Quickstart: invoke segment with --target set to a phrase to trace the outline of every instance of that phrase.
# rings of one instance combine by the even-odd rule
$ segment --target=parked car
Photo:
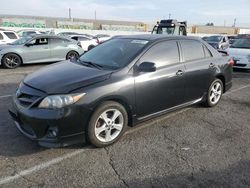
[[[207,42],[213,47],[218,50],[224,50],[228,48],[229,46],[229,41],[227,36],[217,35],[213,36],[210,36],[204,39]]]
[[[96,39],[91,38],[84,35],[72,35],[68,37],[70,38],[79,42],[80,42],[81,45],[85,52],[86,51],[91,50],[93,48],[98,45],[99,41]]]
[[[229,43],[230,45],[234,43],[234,42],[237,38],[237,36],[235,35],[229,35],[228,37]]]
[[[0,31],[0,45],[3,44],[5,44],[13,42],[17,40],[18,38],[19,40],[19,36],[13,31],[9,31],[5,30],[4,31]]]
[[[110,35],[102,34],[97,34],[99,35],[95,35],[95,39],[96,37],[99,41],[99,43],[102,43],[110,39],[112,37]]]
[[[202,103],[211,108],[218,104],[222,96],[232,85],[232,68],[228,61],[228,57],[221,56],[218,52],[205,42],[198,38],[178,36],[152,35],[121,36],[110,40],[85,53],[75,62],[63,62],[48,66],[27,76],[18,87],[13,99],[13,105],[10,109],[10,113],[20,131],[29,138],[38,141],[41,145],[49,147],[63,146],[88,140],[97,147],[107,146],[117,141],[125,131],[127,126],[133,126],[140,122],[160,115],[175,110],[197,103]]]
[[[8,45],[0,46],[0,65],[2,64],[6,68],[15,68],[23,64],[37,63],[54,62],[63,60],[67,59],[78,58],[80,54],[84,53],[84,51],[81,47],[77,42],[63,37],[48,35],[36,35],[38,36],[22,38]]]
[[[66,37],[72,35],[79,35],[79,33],[75,32],[61,32],[56,35],[61,36],[65,36]]]
[[[20,37],[31,37],[37,35],[43,34],[43,33],[37,30],[32,30],[24,29],[26,30],[21,30],[17,31],[17,33],[19,36]]]
[[[238,39],[229,47],[231,48],[227,49],[227,54],[228,52],[229,56],[233,58],[234,62],[234,68],[245,69],[250,69],[250,37],[243,37]]]

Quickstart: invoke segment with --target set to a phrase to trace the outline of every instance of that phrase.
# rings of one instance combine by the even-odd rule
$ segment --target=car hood
[[[64,62],[54,64],[41,69],[29,75],[24,79],[24,83],[27,85],[45,92],[48,94],[65,94],[70,92],[73,90],[97,83],[105,80],[109,78],[112,71],[106,70],[100,70],[95,68],[89,67],[68,61],[62,61]]]
[[[4,44],[0,45],[0,50],[6,49],[17,48],[15,47],[20,47],[20,45],[13,45],[7,44]]]
[[[211,45],[218,45],[219,43],[220,42],[208,41],[206,42],[209,43]]]
[[[228,49],[227,50],[228,53],[231,57],[233,55],[246,56],[250,54],[250,49],[238,48],[230,48]]]

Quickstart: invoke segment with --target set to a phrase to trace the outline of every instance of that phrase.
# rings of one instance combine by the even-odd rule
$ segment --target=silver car
[[[31,38],[22,38],[12,43],[5,45],[0,46],[0,65],[2,64],[6,68],[15,68],[23,64],[37,63],[54,62],[61,61],[67,59],[75,59],[79,57],[85,51],[81,47],[80,43],[75,42],[77,41],[58,36],[44,35],[38,35]]]
[[[247,38],[240,38],[235,41],[230,47],[230,48],[226,50],[229,55],[234,61],[234,68],[245,69],[246,69],[250,70],[250,37],[245,37]]]

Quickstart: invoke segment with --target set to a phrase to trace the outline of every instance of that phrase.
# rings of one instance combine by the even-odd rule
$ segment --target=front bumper
[[[243,57],[239,58],[233,58],[234,60],[234,64],[233,68],[244,69],[250,69],[250,60],[246,58],[241,58]]]
[[[75,104],[65,108],[59,109],[47,109],[29,108],[23,107],[19,103],[15,96],[13,99],[12,107],[8,110],[17,127],[20,132],[30,139],[38,142],[41,146],[48,147],[61,147],[70,145],[78,143],[83,143],[86,141],[85,136],[86,128],[88,124],[89,118],[91,114],[91,110],[82,107]]]

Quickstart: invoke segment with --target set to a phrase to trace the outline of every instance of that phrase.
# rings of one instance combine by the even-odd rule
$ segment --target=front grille
[[[238,63],[236,63],[235,66],[244,67],[246,66],[246,64]]]
[[[31,95],[26,93],[19,93],[21,94],[17,97],[19,102],[22,106],[27,107],[35,103],[40,97],[40,96]]]
[[[38,90],[28,86],[24,84],[22,84],[21,87],[19,87],[16,93],[16,96],[17,100],[21,106],[26,107],[30,107],[34,105],[44,97],[46,96],[46,94]]]

